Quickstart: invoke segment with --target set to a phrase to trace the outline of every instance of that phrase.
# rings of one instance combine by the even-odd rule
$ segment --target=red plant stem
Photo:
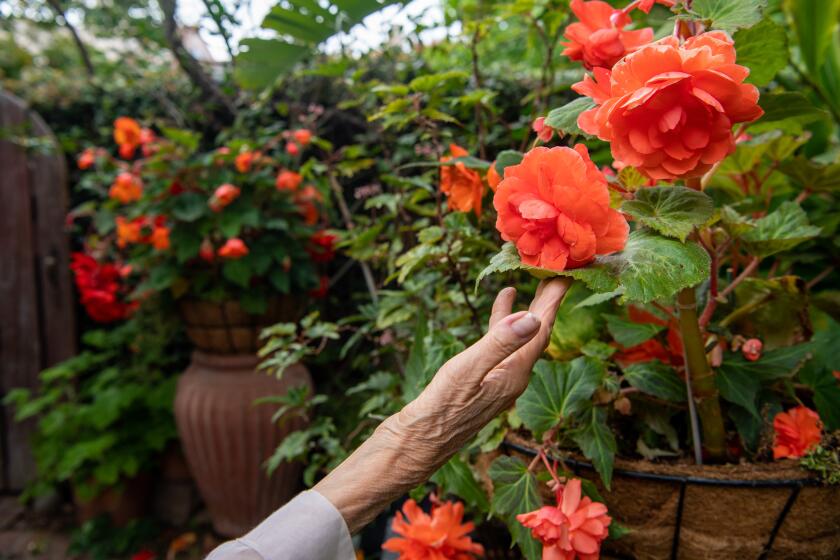
[[[753,257],[749,263],[737,277],[722,291],[721,291],[719,296],[721,299],[725,298],[734,291],[734,290],[741,282],[754,273],[758,266],[760,261],[759,257]]]
[[[805,188],[804,190],[800,192],[798,196],[794,199],[797,204],[800,204],[811,195],[811,191],[809,188]]]
[[[807,283],[807,288],[810,290],[816,285],[830,275],[835,269],[835,265],[830,265],[825,269],[818,274],[812,279]]]

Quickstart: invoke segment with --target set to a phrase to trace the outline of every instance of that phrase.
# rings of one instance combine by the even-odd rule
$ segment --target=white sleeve
[[[242,538],[224,543],[211,552],[206,560],[355,560],[355,554],[348,528],[342,516],[328,500],[316,491],[311,490],[302,493],[275,512]]]

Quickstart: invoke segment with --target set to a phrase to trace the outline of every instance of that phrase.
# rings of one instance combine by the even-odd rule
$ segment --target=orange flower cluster
[[[594,68],[594,79],[588,76],[572,87],[577,92],[592,98],[598,106],[582,113],[577,120],[581,129],[610,143],[613,157],[624,165],[631,165],[652,179],[671,179],[701,176],[735,149],[732,127],[735,123],[750,122],[764,114],[757,102],[759,93],[755,86],[743,82],[750,72],[747,68],[736,64],[736,53],[732,40],[723,32],[714,31],[691,37],[681,45],[677,38],[669,37],[645,46],[622,59],[612,69]]]
[[[247,246],[241,239],[233,237],[227,240],[223,246],[219,248],[217,253],[220,258],[232,260],[238,259],[245,256],[250,252]]]
[[[278,174],[275,181],[276,188],[279,190],[285,190],[292,191],[296,190],[302,181],[302,176],[295,172],[283,168]]]
[[[407,500],[404,505],[401,512],[397,512],[392,525],[393,531],[402,536],[389,539],[382,546],[383,550],[399,553],[399,560],[470,560],[485,553],[481,544],[474,543],[468,535],[475,528],[472,522],[462,523],[464,508],[461,502],[446,502],[432,510],[431,515],[427,514],[412,500]]]
[[[773,452],[774,459],[789,458],[800,458],[812,451],[819,443],[822,437],[822,425],[819,415],[814,411],[804,406],[798,406],[787,411],[778,413],[774,419],[773,425],[775,433]]]
[[[256,160],[260,158],[262,154],[258,151],[243,151],[236,156],[234,163],[236,169],[241,173],[245,173],[249,171]]]
[[[129,117],[119,117],[114,121],[113,138],[119,148],[119,153],[122,158],[127,159],[133,158],[138,147],[143,146],[144,155],[149,155],[152,150],[152,145],[156,139],[154,132],[150,129],[146,128],[142,128],[136,120]]]
[[[129,172],[120,172],[117,176],[114,182],[109,189],[109,197],[124,204],[139,200],[142,196],[143,192],[143,184],[141,178]]]
[[[476,215],[480,215],[484,190],[484,184],[478,172],[465,166],[464,162],[458,162],[453,165],[442,165],[441,170],[441,182],[440,187],[442,192],[447,195],[449,209],[464,212],[474,211]],[[469,155],[465,149],[455,144],[450,144],[450,156],[440,157],[440,163],[446,163],[455,158],[465,157]]]
[[[564,35],[568,41],[562,44],[567,48],[562,53],[574,61],[582,61],[587,70],[598,67],[610,68],[627,54],[636,50],[652,41],[654,34],[650,27],[637,30],[624,30],[632,21],[626,11],[615,9],[606,2],[596,1],[571,0],[570,8],[580,21],[571,24],[567,27]]]
[[[240,196],[241,189],[229,183],[225,183],[217,188],[208,202],[210,209],[214,212],[219,212]]]
[[[494,205],[498,214],[496,225],[504,240],[514,242],[523,263],[557,271],[581,267],[591,262],[597,256],[622,250],[629,234],[629,226],[622,214],[610,207],[610,198],[606,179],[591,160],[585,146],[579,144],[573,149],[562,147],[537,147],[526,153],[521,163],[505,168],[505,177],[498,186],[494,198]]]
[[[582,497],[581,483],[580,479],[573,479],[556,489],[556,506],[545,506],[533,512],[517,515],[517,520],[523,525],[531,530],[532,536],[543,544],[543,560],[598,560],[600,553],[601,542],[608,536],[608,528],[612,520],[607,514],[607,508],[603,503],[593,502],[589,497]]]
[[[155,249],[161,251],[167,250],[170,246],[170,240],[169,238],[170,230],[165,224],[165,219],[162,215],[157,217],[153,220],[149,220],[146,216],[142,216],[129,220],[121,216],[115,218],[117,242],[118,247],[123,248],[133,244],[146,244],[150,245]]]

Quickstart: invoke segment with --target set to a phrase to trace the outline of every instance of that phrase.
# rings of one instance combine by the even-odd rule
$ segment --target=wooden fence
[[[75,348],[74,298],[68,267],[69,245],[64,223],[67,210],[66,168],[56,140],[42,119],[27,108],[21,100],[0,90],[0,388],[3,394],[13,387],[35,387],[41,370],[73,355]],[[4,408],[0,417],[0,441],[3,445],[0,463],[0,491],[18,491],[35,472],[29,441],[33,427],[32,423],[16,424],[9,408]]]

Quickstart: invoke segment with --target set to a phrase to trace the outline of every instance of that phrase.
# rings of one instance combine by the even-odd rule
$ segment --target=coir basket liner
[[[651,462],[616,459],[611,491],[606,491],[590,463],[574,459],[563,459],[567,467],[597,484],[614,518],[631,531],[619,540],[605,542],[605,552],[621,557],[641,559],[707,560],[788,559],[827,560],[840,558],[840,486],[825,486],[791,461],[778,463],[710,466],[656,464]],[[528,460],[536,454],[536,444],[511,435],[504,445],[508,452]]]

